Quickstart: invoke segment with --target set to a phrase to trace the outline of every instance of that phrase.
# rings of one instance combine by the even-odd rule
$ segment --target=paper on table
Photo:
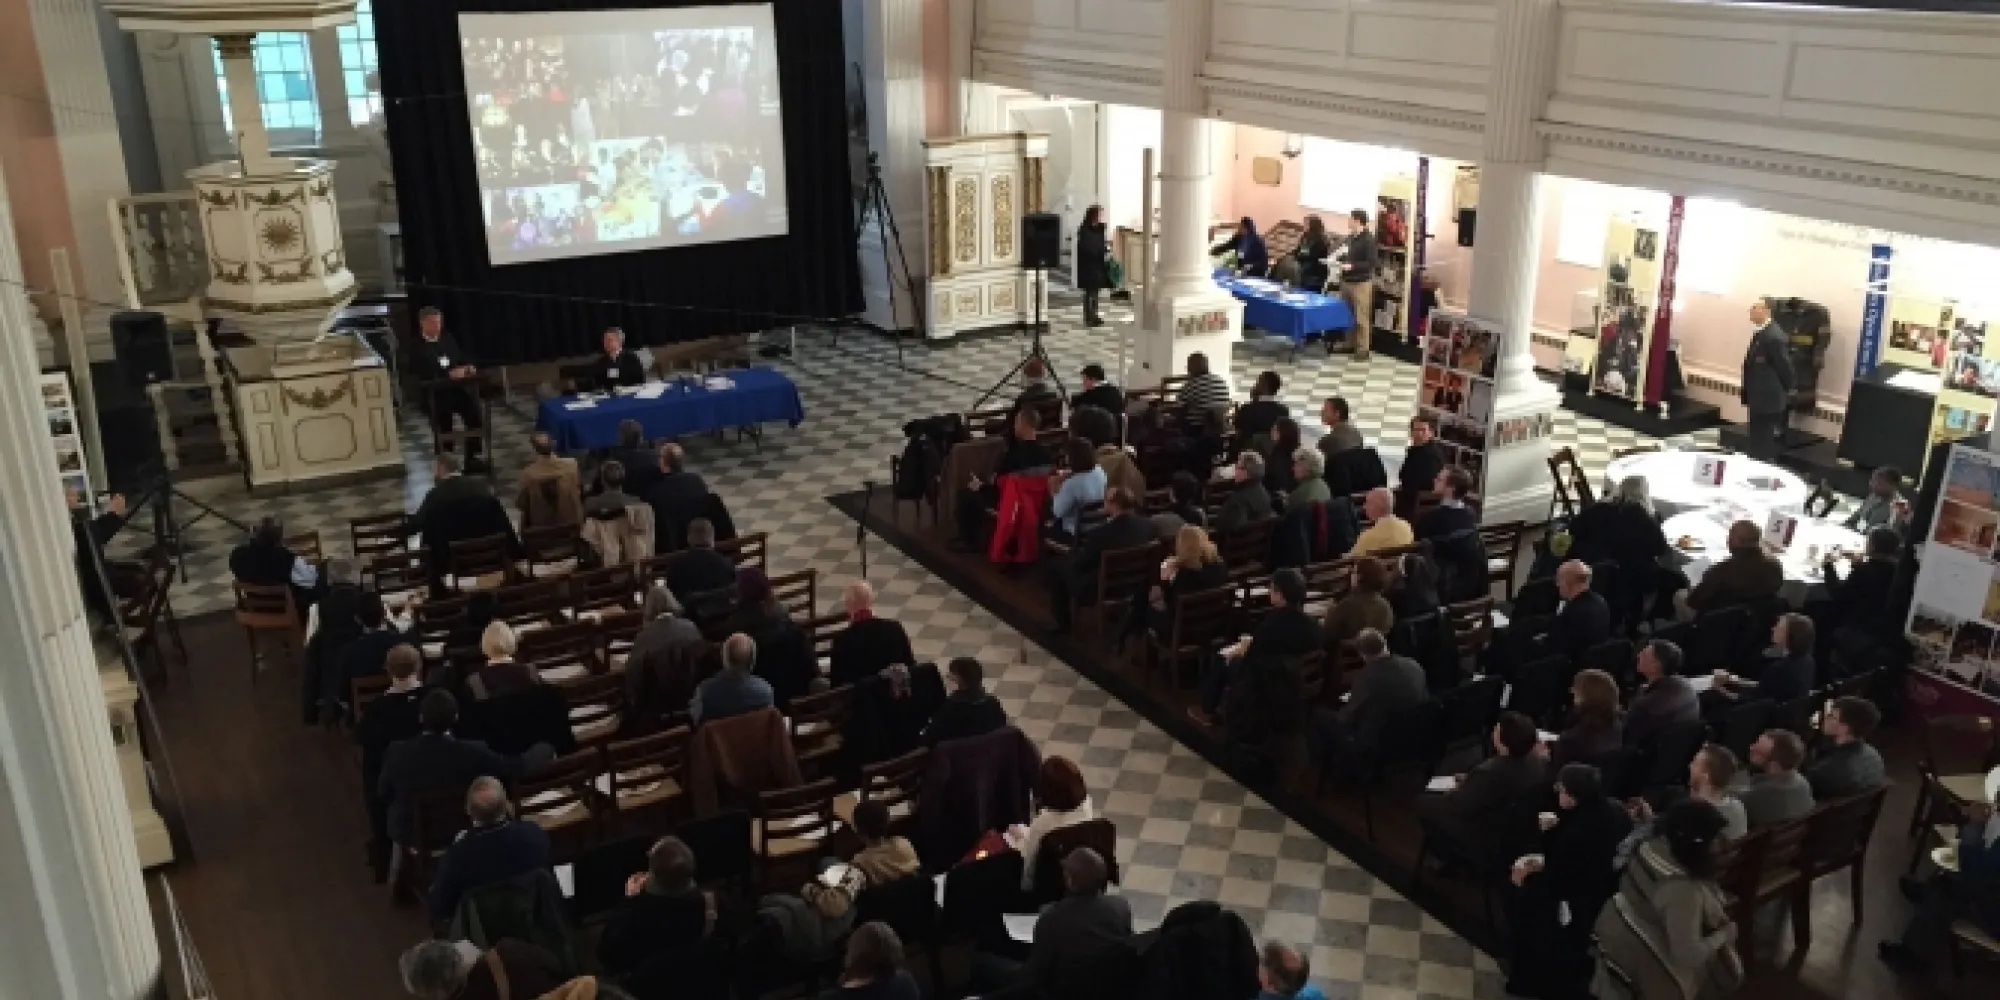
[[[1554,743],[1558,742],[1560,738],[1559,734],[1543,730],[1538,730],[1538,739],[1544,743]]]
[[[1003,914],[1003,923],[1010,938],[1019,943],[1029,944],[1033,942],[1034,931],[1039,919],[1040,913],[1033,914]]]
[[[1425,791],[1443,793],[1453,791],[1457,786],[1457,779],[1452,776],[1439,776],[1431,779],[1426,786]]]
[[[565,409],[570,410],[578,410],[595,408],[595,400],[580,400],[565,404]]]
[[[559,884],[561,893],[564,898],[573,898],[575,893],[573,865],[567,864],[555,866],[554,873]]]
[[[1689,687],[1697,693],[1708,691],[1714,686],[1714,678],[1712,674],[1707,674],[1688,678]]]
[[[658,398],[664,394],[668,384],[664,382],[650,382],[639,390],[636,394],[637,398],[650,400]]]

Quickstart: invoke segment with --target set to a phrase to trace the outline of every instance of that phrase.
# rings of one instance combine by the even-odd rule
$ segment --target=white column
[[[125,298],[106,208],[111,199],[129,196],[130,188],[100,34],[95,0],[29,0],[35,45],[40,55],[62,167],[84,296],[88,301],[86,319],[93,360],[110,360],[113,356],[108,327],[109,307],[97,304],[123,302]]]
[[[1559,393],[1534,373],[1531,346],[1536,277],[1541,246],[1540,195],[1546,148],[1535,127],[1546,102],[1555,54],[1558,0],[1497,0],[1494,46],[1495,60],[1487,92],[1488,107],[1480,167],[1479,232],[1474,248],[1468,314],[1500,325],[1503,331],[1496,368],[1494,422],[1552,412],[1559,403]],[[1537,439],[1489,452],[1484,519],[1490,523],[1545,519],[1552,488],[1546,468],[1547,440]]]
[[[54,1000],[127,1000],[147,995],[160,974],[160,962],[101,685],[75,580],[73,542],[60,484],[49,454],[28,320],[20,296],[0,296],[0,665],[0,831],[0,993]],[[19,282],[22,274],[3,180],[0,176],[0,281]]]
[[[866,320],[883,329],[911,329],[915,318],[914,304],[909,298],[902,263],[906,258],[920,297],[927,294],[924,284],[928,251],[925,222],[925,115],[922,0],[863,0],[863,49],[861,67],[868,112],[869,146],[880,158],[884,189],[905,249],[899,259],[893,236],[889,243],[890,266],[886,270],[876,225],[863,229],[858,248]]]
[[[1158,268],[1146,293],[1153,303],[1154,329],[1135,331],[1134,367],[1125,374],[1128,386],[1147,387],[1184,370],[1187,355],[1199,351],[1208,355],[1215,371],[1227,373],[1232,345],[1240,338],[1242,305],[1213,283],[1206,238],[1211,204],[1211,122],[1204,116],[1206,93],[1198,78],[1205,62],[1210,39],[1211,0],[1168,0],[1162,74],[1162,131],[1159,162],[1160,211]]]
[[[253,53],[253,34],[219,36],[215,39],[227,84],[227,95],[232,131],[231,142],[246,171],[253,174],[263,171],[271,158],[268,133],[262,118]]]

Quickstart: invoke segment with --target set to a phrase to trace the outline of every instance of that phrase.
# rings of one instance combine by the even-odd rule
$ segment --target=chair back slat
[[[715,551],[731,558],[737,567],[754,567],[768,574],[768,533],[759,532],[727,540],[717,541],[714,546]]]

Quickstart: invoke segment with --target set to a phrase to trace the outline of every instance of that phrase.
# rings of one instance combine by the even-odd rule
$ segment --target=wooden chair
[[[1478,532],[1486,553],[1489,572],[1489,589],[1492,583],[1502,583],[1508,601],[1513,599],[1519,557],[1526,534],[1527,524],[1521,520],[1499,524],[1479,526]]]
[[[1554,451],[1547,460],[1555,486],[1555,494],[1552,501],[1550,519],[1555,518],[1559,507],[1562,517],[1572,518],[1583,508],[1594,502],[1591,487],[1572,448],[1565,446]]]
[[[305,647],[303,624],[299,618],[289,585],[261,586],[234,581],[236,623],[245,629],[251,654],[250,675],[254,684],[262,659],[258,638],[260,634],[273,634],[286,646],[288,657],[302,655]]]
[[[427,898],[437,865],[458,836],[470,823],[465,811],[463,789],[445,791],[429,791],[413,795],[405,805],[411,824],[409,842],[396,844],[403,856],[399,877],[417,899]]]
[[[317,567],[324,564],[325,557],[319,532],[315,530],[286,536],[283,541],[284,546],[296,556]]]
[[[1173,501],[1171,489],[1148,489],[1141,499],[1141,515],[1149,517],[1172,510]]]
[[[381,557],[408,552],[409,524],[407,515],[400,512],[350,519],[351,545],[357,561],[365,569],[372,568]]]
[[[851,685],[844,685],[825,692],[793,698],[788,709],[793,749],[802,773],[809,777],[830,777],[835,773],[844,747],[844,734],[854,704],[855,690]]]
[[[587,610],[600,610],[612,608],[631,610],[637,609],[640,584],[637,572],[631,564],[622,564],[575,574],[571,579],[575,609],[580,612]]]
[[[685,771],[691,728],[683,726],[636,739],[610,742],[604,748],[607,764],[608,783],[602,790],[614,824],[625,834],[655,833],[668,829],[664,819],[684,812],[687,804]]]
[[[1822,803],[1806,819],[1807,830],[1797,862],[1802,880],[1794,900],[1794,922],[1805,926],[1804,941],[1810,942],[1809,904],[1812,884],[1822,877],[1848,868],[1850,874],[1850,902],[1853,921],[1858,929],[1864,910],[1864,892],[1866,855],[1889,788],[1885,785],[1868,792]]]
[[[597,635],[600,643],[598,655],[598,661],[605,670],[613,672],[622,671],[631,651],[633,643],[643,626],[642,615],[636,611],[617,611],[613,612],[589,612],[584,614],[594,615]]]
[[[469,590],[498,588],[513,581],[515,568],[509,553],[513,541],[507,534],[497,534],[478,538],[451,542],[449,546],[449,588],[461,594]]]
[[[1984,955],[1990,958],[2000,958],[2000,940],[1972,919],[1962,917],[1953,921],[1950,928],[1949,951],[1954,976],[1964,977],[1963,959],[1966,952]],[[1983,898],[1969,902],[1983,903],[1988,908],[2000,902],[2000,891],[1989,888]]]
[[[845,631],[849,623],[848,617],[842,612],[817,617],[800,625],[810,638],[816,664],[823,675],[831,670],[831,647],[836,637]]]
[[[2000,743],[1996,743],[1996,721],[1991,717],[1969,714],[1945,714],[1931,717],[1924,724],[1924,747],[1916,768],[1921,779],[1908,830],[1913,847],[1907,870],[1913,872],[1932,845],[1924,832],[1941,824],[1960,824],[1969,791],[1982,790],[1983,775],[2000,763]]]
[[[153,664],[163,676],[167,672],[166,639],[171,638],[183,668],[187,667],[188,657],[169,601],[174,571],[173,564],[162,552],[149,567],[133,567],[129,575],[121,573],[113,584],[119,599],[118,616],[135,656]]]
[[[579,569],[582,546],[578,524],[521,529],[520,538],[522,575],[533,581],[569,576]]]
[[[1231,530],[1222,532],[1216,537],[1217,547],[1234,581],[1271,573],[1268,567],[1272,540],[1279,519],[1274,516],[1247,523]]]
[[[768,574],[768,534],[760,532],[728,540],[715,542],[714,550],[732,559],[736,566],[740,568],[752,566]]]
[[[571,727],[579,746],[606,742],[618,735],[622,727],[625,704],[625,680],[619,676],[595,676],[561,686],[568,708]]]
[[[817,618],[817,590],[819,582],[819,572],[815,567],[771,578],[770,582],[774,596],[779,603],[785,606],[793,620],[802,623],[811,622]]]
[[[1493,614],[1495,599],[1489,595],[1473,601],[1449,605],[1446,610],[1458,648],[1461,665],[1468,662],[1477,665],[1492,644],[1494,635]]]
[[[836,782],[827,778],[796,788],[758,793],[753,813],[752,847],[758,867],[760,883],[767,887],[779,885],[774,876],[779,869],[815,864],[818,858],[833,853],[828,841],[840,826],[834,810]]]
[[[895,758],[862,766],[858,800],[881,802],[890,814],[892,826],[896,832],[906,834],[914,825],[914,817],[921,793],[924,774],[929,764],[930,749],[925,746]],[[841,817],[844,822],[852,822],[850,815]]]
[[[550,837],[553,862],[560,864],[572,859],[599,836],[600,819],[598,799],[593,787],[604,775],[604,758],[598,747],[589,747],[554,760],[517,784],[515,794],[519,820],[540,826]]]
[[[1803,506],[1806,516],[1812,518],[1824,518],[1830,515],[1838,500],[1837,496],[1830,488],[1824,479],[1814,482]]]
[[[1169,680],[1177,683],[1180,665],[1190,663],[1199,671],[1208,655],[1224,643],[1235,602],[1235,588],[1223,587],[1179,597],[1173,610],[1173,620],[1168,640],[1163,644],[1155,633],[1148,631],[1145,650],[1149,672],[1155,658],[1164,658]]]
[[[543,580],[500,587],[494,591],[496,610],[496,619],[516,626],[525,634],[562,620],[562,611],[567,604],[566,589],[559,581]]]
[[[568,686],[605,673],[603,662],[597,657],[603,642],[593,622],[579,622],[533,630],[521,634],[516,659],[535,670],[545,683]]]
[[[926,484],[923,495],[916,497],[904,497],[896,494],[893,485],[900,481],[902,456],[893,453],[890,457],[891,476],[888,482],[893,486],[890,491],[892,511],[892,519],[900,519],[900,505],[905,502],[911,503],[915,509],[917,523],[921,525],[921,516],[926,503],[930,507],[934,526],[937,522],[940,481],[939,476],[933,475]]]
[[[349,724],[357,725],[370,705],[387,692],[391,682],[387,675],[379,674],[350,679]]]
[[[427,564],[422,552],[402,550],[379,554],[373,557],[366,574],[372,581],[374,589],[387,602],[394,603],[415,596],[428,597],[430,583]]]
[[[1096,593],[1097,604],[1094,619],[1100,640],[1112,636],[1115,614],[1128,609],[1132,601],[1140,598],[1150,583],[1158,579],[1161,551],[1158,543],[1103,552],[1099,559]],[[1082,595],[1072,593],[1072,621],[1080,608]]]
[[[1012,415],[1012,407],[967,411],[963,415],[964,425],[969,432],[976,436],[989,436],[1005,433]]]
[[[1808,830],[1808,818],[1761,829],[1720,847],[1717,882],[1724,895],[1727,911],[1738,929],[1737,946],[1745,970],[1753,968],[1756,939],[1752,923],[1755,913],[1766,903],[1780,899],[1794,900],[1793,931],[1795,949],[1802,954],[1809,942],[1809,921],[1799,912],[1805,880],[1797,865]]]

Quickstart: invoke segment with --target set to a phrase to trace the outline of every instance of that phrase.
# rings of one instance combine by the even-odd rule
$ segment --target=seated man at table
[[[656,466],[659,474],[646,491],[645,499],[654,512],[655,530],[660,552],[675,551],[687,526],[703,513],[710,490],[700,475],[686,470],[684,452],[680,445],[669,442],[658,446]]]
[[[1903,634],[1901,617],[1895,614],[1893,595],[1903,538],[1891,527],[1877,527],[1868,533],[1864,557],[1843,578],[1829,551],[1821,569],[1828,599],[1809,603],[1806,610],[1822,632],[1821,654],[1837,654],[1845,661],[1858,661],[1871,651],[1896,642]],[[1823,658],[1823,667],[1836,668],[1833,658]]]
[[[535,458],[522,470],[516,501],[522,516],[521,528],[535,528],[578,523],[581,519],[581,491],[576,459],[556,455],[553,440],[546,432],[535,432],[529,440]]]
[[[585,376],[577,379],[579,389],[591,389],[597,391],[608,391],[615,387],[643,385],[646,379],[644,366],[637,353],[626,349],[624,332],[616,326],[605,329],[602,338],[603,352],[584,367]]]
[[[472,357],[444,326],[441,311],[434,307],[426,307],[419,311],[419,338],[412,346],[417,378],[427,385],[431,420],[435,431],[440,434],[451,433],[453,416],[458,417],[470,432],[483,429],[483,409],[478,398],[477,384],[471,381],[479,374]],[[473,439],[468,447],[467,462],[476,463],[480,460],[480,439]]]
[[[1709,568],[1693,588],[1675,596],[1682,620],[1692,620],[1702,613],[1766,600],[1778,594],[1785,580],[1783,566],[1763,549],[1760,526],[1743,519],[1732,524],[1727,535],[1729,556]]]
[[[1041,422],[1039,411],[1027,407],[1015,413],[1009,433],[1005,437],[1005,449],[995,466],[991,480],[974,476],[962,487],[944,484],[946,488],[959,488],[956,509],[958,536],[953,542],[959,551],[978,550],[981,531],[988,510],[998,502],[999,491],[994,482],[1000,475],[1048,469],[1055,465],[1051,452],[1037,440]]]
[[[1862,531],[1889,526],[1900,534],[1907,530],[1910,516],[1910,505],[1900,493],[1902,477],[1898,468],[1884,465],[1874,470],[1869,477],[1869,491],[1860,504],[1841,524],[1850,530]]]

